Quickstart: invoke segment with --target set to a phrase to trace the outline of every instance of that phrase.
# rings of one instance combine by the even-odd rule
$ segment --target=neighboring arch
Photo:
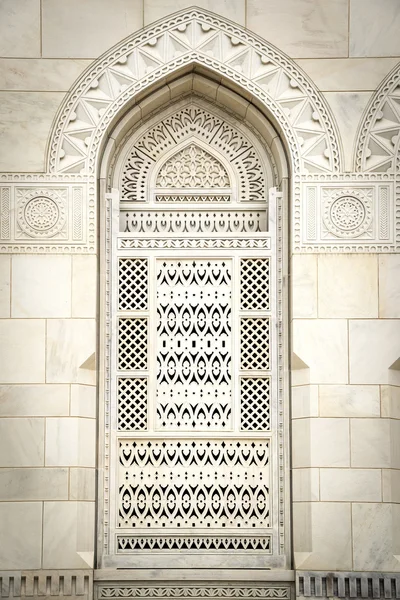
[[[355,170],[367,172],[390,173],[399,172],[400,166],[400,62],[387,76],[382,82],[368,104],[359,128],[356,145]]]
[[[95,173],[103,139],[124,110],[136,102],[138,97],[153,84],[164,84],[166,78],[183,69],[205,68],[234,84],[255,104],[268,112],[268,116],[281,132],[287,147],[294,173],[305,172],[339,172],[341,167],[341,153],[338,133],[326,101],[299,67],[278,49],[230,21],[203,10],[192,8],[165,19],[123,41],[92,64],[80,78],[65,99],[56,117],[48,148],[48,168],[49,172],[74,173]]]

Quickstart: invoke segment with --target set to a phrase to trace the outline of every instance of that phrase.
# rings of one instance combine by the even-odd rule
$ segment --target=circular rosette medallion
[[[36,190],[25,195],[22,201],[19,202],[17,213],[17,222],[22,231],[31,237],[44,237],[49,238],[55,236],[64,228],[66,221],[66,204],[63,198],[52,190]]]
[[[326,229],[331,233],[338,237],[345,238],[353,238],[358,237],[367,232],[371,225],[372,221],[372,199],[360,191],[356,190],[341,190],[332,194],[324,203],[323,219]]]

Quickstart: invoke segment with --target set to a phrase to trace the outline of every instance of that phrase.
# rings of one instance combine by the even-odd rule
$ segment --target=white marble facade
[[[295,579],[298,596],[329,596],[326,572],[337,574],[336,594],[344,598],[370,574],[379,597],[391,598],[400,572],[400,41],[400,8],[398,0],[213,0],[198,0],[196,16],[187,0],[68,0],[0,0],[0,572],[2,597],[53,596],[93,597],[93,576],[98,597],[131,595],[144,598],[143,580],[157,588],[151,597],[180,595],[221,597],[220,588],[242,597],[278,597],[288,598]],[[99,287],[105,276],[101,199],[113,154],[130,129],[170,102],[193,93],[229,111],[232,119],[244,120],[266,142],[275,161],[278,181],[289,181],[287,238],[288,280],[288,338],[291,350],[290,433],[292,458],[286,468],[292,480],[285,492],[290,501],[290,524],[293,561],[289,569],[249,574],[239,568],[209,572],[214,591],[204,591],[204,575],[193,569],[173,574],[161,569],[121,574],[103,572],[95,560],[95,530],[101,502],[96,500],[96,486],[107,458],[97,434],[102,425],[101,394],[102,355],[98,353],[98,334],[102,323]]]

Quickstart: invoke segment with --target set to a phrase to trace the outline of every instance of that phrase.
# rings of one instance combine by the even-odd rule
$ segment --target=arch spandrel
[[[294,172],[330,173],[340,171],[341,151],[337,130],[325,100],[303,72],[288,57],[271,45],[261,40],[241,27],[211,13],[196,8],[183,11],[123,41],[101,57],[85,72],[65,99],[54,124],[48,150],[48,168],[50,172],[71,173],[94,173],[101,143],[111,123],[135,97],[155,83],[187,66],[199,65],[229,79],[265,106],[271,119],[281,130],[290,154]]]

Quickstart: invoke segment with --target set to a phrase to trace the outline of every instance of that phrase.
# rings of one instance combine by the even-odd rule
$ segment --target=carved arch
[[[314,85],[295,63],[280,51],[243,28],[209,12],[195,8],[180,12],[124,40],[92,64],[80,78],[66,97],[56,117],[48,147],[48,171],[64,173],[95,173],[102,141],[124,107],[130,106],[143,91],[181,69],[196,66],[203,67],[236,84],[252,101],[266,108],[268,115],[282,133],[291,159],[293,172],[338,172],[341,166],[341,151],[337,129],[327,104]]]
[[[400,168],[400,62],[384,79],[371,99],[366,109],[360,125],[356,144],[355,171],[389,173],[399,172]]]

